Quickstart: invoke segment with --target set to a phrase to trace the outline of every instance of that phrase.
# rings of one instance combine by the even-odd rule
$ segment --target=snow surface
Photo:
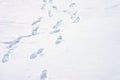
[[[120,80],[120,0],[0,0],[0,80]]]

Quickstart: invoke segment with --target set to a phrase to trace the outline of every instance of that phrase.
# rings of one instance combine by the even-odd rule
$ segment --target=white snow
[[[47,0],[48,2],[44,2],[41,0],[0,0],[0,80],[40,80],[41,73],[43,70],[47,70],[47,80],[120,80],[120,23],[120,0],[53,0],[49,3],[49,0]],[[2,62],[3,56],[10,50],[6,46],[10,45],[2,43],[12,41],[24,35],[19,42],[12,47],[16,47],[14,51],[9,55],[9,60],[4,63]],[[49,34],[58,20],[59,21],[62,20],[62,23],[57,27],[60,27],[61,31],[57,33],[53,34]],[[39,55],[31,60],[30,57],[33,52],[38,52],[36,51],[41,48],[44,48],[43,55]],[[70,19],[71,15],[78,10],[78,12],[73,19],[76,19],[76,17],[80,17],[80,21],[76,23],[73,23],[73,20]],[[56,45],[56,41],[58,36],[62,36],[63,41]],[[38,19],[42,17],[41,21],[34,25],[31,24]],[[68,7],[72,3],[77,3],[72,7]],[[34,36],[30,33],[34,30],[36,34]],[[49,17],[49,9],[51,12],[53,16]],[[46,5],[43,10],[41,8],[45,3]],[[56,9],[53,9],[52,6],[56,6]],[[39,28],[36,30],[33,29]],[[39,34],[37,34],[38,30]]]

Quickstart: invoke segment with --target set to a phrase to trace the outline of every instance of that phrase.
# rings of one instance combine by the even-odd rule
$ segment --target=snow
[[[0,80],[40,80],[40,78],[42,71],[46,70],[47,72],[44,79],[47,80],[120,80],[120,58],[119,60],[120,54],[120,25],[120,0],[49,0],[9,0],[1,0],[0,3],[0,61]],[[53,34],[49,34],[54,30],[54,26],[61,30]],[[56,43],[61,35],[62,39],[57,45]],[[39,49],[44,49],[42,53],[37,53]],[[35,54],[31,60],[30,58],[34,52]],[[7,58],[3,59],[6,54]],[[4,62],[2,61],[8,59]],[[74,2],[74,6],[72,5]],[[60,23],[56,24],[60,21]],[[7,47],[11,45],[11,47]],[[31,24],[36,23],[33,25]]]

